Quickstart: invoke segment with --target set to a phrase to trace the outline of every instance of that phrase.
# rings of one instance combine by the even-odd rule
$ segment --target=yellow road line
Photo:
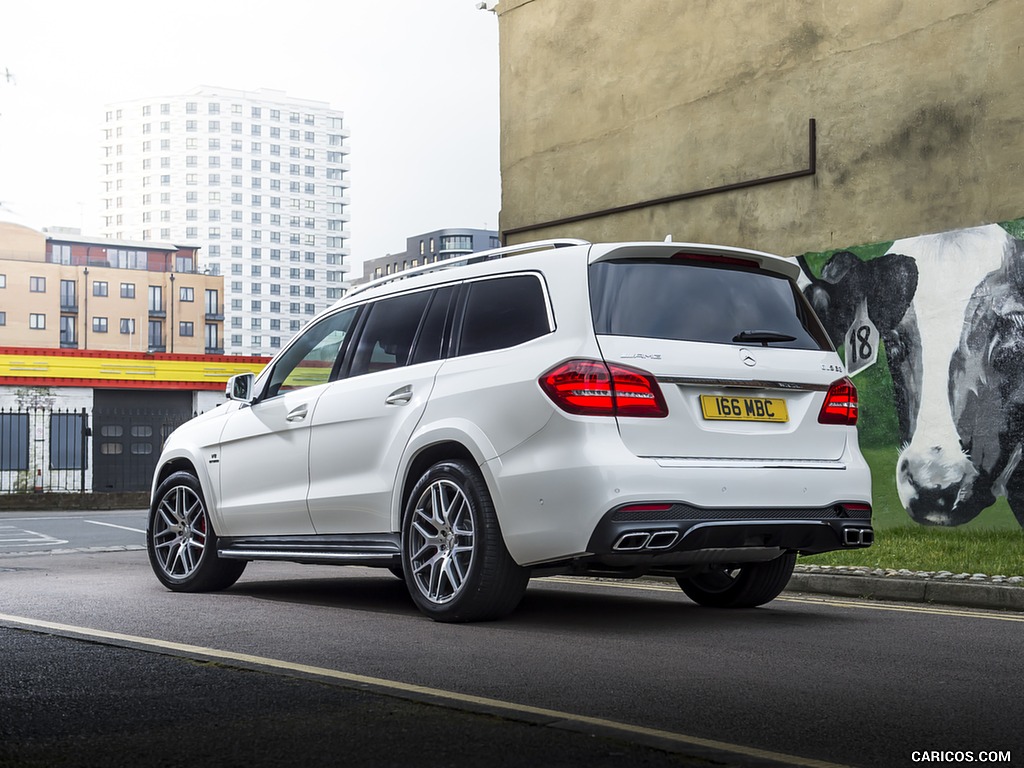
[[[135,646],[141,646],[193,656],[229,661],[340,681],[397,693],[431,697],[439,700],[519,714],[611,730],[630,735],[648,737],[682,745],[693,746],[805,768],[848,768],[844,765],[766,750],[649,727],[490,698],[340,671],[333,669],[289,662],[282,660],[169,641],[4,614],[0,613],[0,623]]]
[[[891,604],[852,600],[848,598],[800,596],[780,596],[776,601],[882,611],[909,613],[966,618],[971,618],[1024,623],[1024,614],[966,609],[925,605]],[[580,578],[559,576],[546,579],[553,582],[592,587],[607,587],[657,592],[680,592],[679,588],[672,584],[662,584],[651,582],[614,582]],[[538,580],[534,584],[543,583]]]

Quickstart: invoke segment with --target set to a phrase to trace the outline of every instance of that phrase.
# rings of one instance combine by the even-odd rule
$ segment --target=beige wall
[[[783,173],[808,167],[808,119],[817,119],[817,175],[509,236],[510,242],[560,235],[600,239],[674,239],[722,242],[791,254],[1013,219],[1024,215],[1024,112],[1019,105],[1020,74],[1024,69],[1024,25],[1020,0],[942,0],[908,3],[897,0],[827,3],[808,0],[738,0],[728,3],[631,0],[627,3],[590,0],[504,0],[500,3],[502,230]]]
[[[14,223],[0,221],[0,259],[13,259],[42,262],[46,260],[46,235],[33,229]]]

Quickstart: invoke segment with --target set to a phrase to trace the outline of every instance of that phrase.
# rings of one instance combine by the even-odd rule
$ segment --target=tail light
[[[584,415],[638,417],[666,417],[668,410],[663,395],[653,375],[632,367],[591,360],[571,360],[550,370],[539,379],[540,386],[557,406],[570,413]]]
[[[823,424],[856,425],[858,418],[858,394],[855,386],[849,378],[843,378],[833,383],[827,393],[818,417],[818,421]]]

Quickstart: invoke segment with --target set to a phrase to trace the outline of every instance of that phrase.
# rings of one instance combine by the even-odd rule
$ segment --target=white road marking
[[[0,622],[47,631],[105,641],[118,645],[141,646],[193,656],[218,659],[344,682],[394,693],[426,696],[451,703],[549,719],[552,725],[569,723],[616,731],[620,733],[664,740],[678,744],[703,748],[806,768],[847,768],[840,764],[792,755],[650,727],[446,690],[276,659],[157,639],[130,635],[4,614],[0,613]]]
[[[143,534],[147,533],[145,530],[98,521],[88,520],[84,520],[84,522],[96,525],[109,527],[133,532]]]
[[[0,546],[21,547],[34,547],[53,546],[67,544],[68,540],[63,540],[41,533],[6,525],[0,525]]]

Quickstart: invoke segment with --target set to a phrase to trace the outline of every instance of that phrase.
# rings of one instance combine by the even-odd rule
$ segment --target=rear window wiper
[[[777,343],[795,341],[797,337],[776,331],[766,330],[742,330],[732,338],[732,342],[747,343],[759,343],[766,347],[770,343]]]

